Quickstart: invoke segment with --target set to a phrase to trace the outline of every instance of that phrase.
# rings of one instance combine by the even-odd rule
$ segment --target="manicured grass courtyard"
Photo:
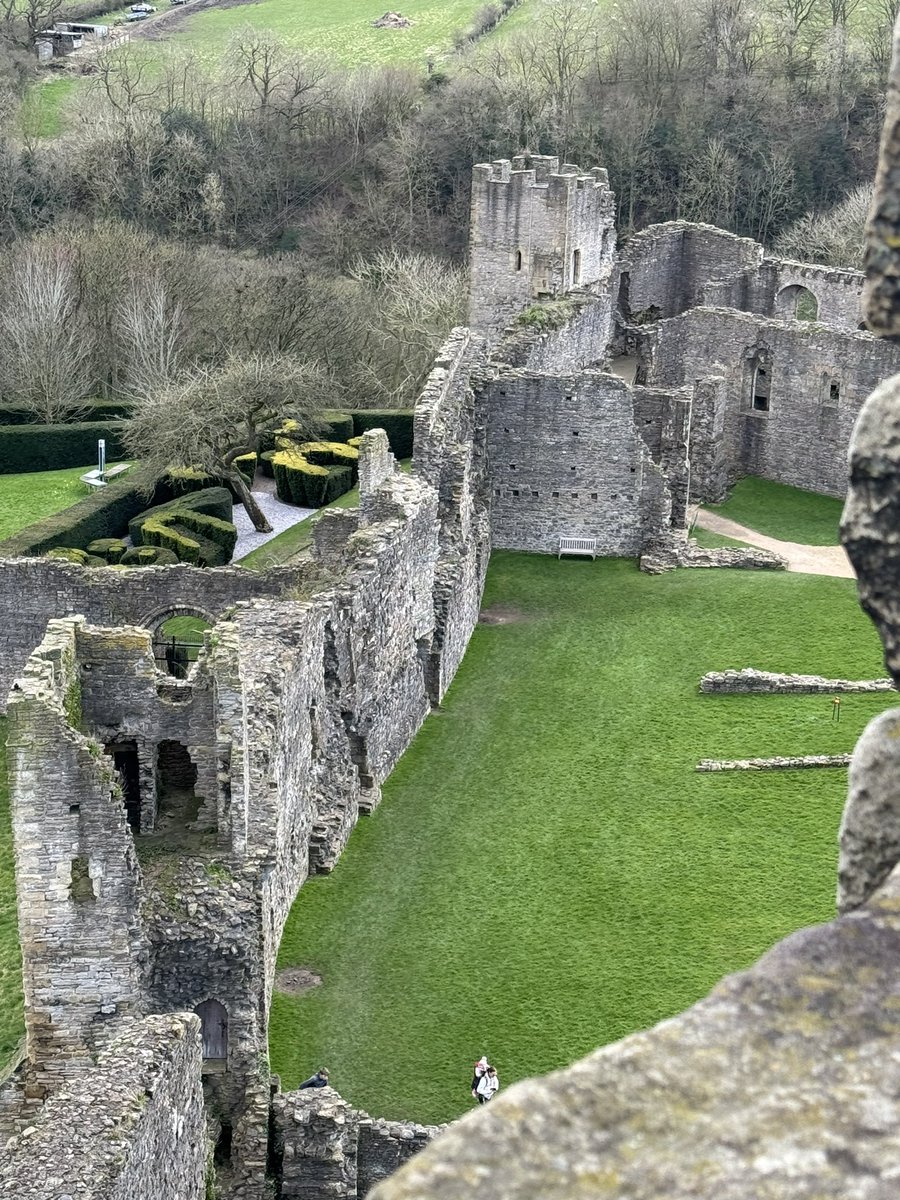
[[[499,553],[492,560],[484,603],[517,618],[506,624],[479,626],[443,708],[427,724],[388,782],[380,810],[359,824],[334,874],[307,882],[290,916],[279,964],[310,966],[325,982],[304,996],[275,996],[270,1034],[273,1065],[289,1088],[324,1063],[343,1096],[374,1114],[430,1121],[452,1119],[471,1105],[467,1090],[471,1064],[484,1051],[497,1063],[502,1084],[566,1064],[596,1046],[673,1014],[705,994],[719,977],[747,965],[786,932],[833,915],[837,832],[847,774],[839,770],[743,775],[696,775],[699,758],[847,751],[869,718],[894,698],[848,696],[840,725],[831,724],[829,697],[707,697],[696,690],[705,670],[744,666],[861,677],[883,674],[880,644],[857,605],[852,581],[786,573],[680,571],[652,579],[625,561],[584,562]]]
[[[745,477],[736,484],[725,503],[718,505],[705,505],[709,510],[769,536],[808,545],[836,545],[839,541],[838,527],[843,506],[843,500],[754,477]]]
[[[89,491],[78,477],[97,464],[53,471],[0,475],[0,542],[36,521],[60,511],[85,498]]]

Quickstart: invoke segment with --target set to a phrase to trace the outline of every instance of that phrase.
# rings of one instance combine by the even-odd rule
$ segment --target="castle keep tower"
[[[560,164],[556,156],[521,155],[473,167],[470,236],[471,279],[469,325],[481,334],[496,334],[519,312],[538,299],[556,297],[574,289],[592,290],[592,286],[609,279],[615,248],[614,207],[606,170],[597,167],[585,174],[576,164]]]

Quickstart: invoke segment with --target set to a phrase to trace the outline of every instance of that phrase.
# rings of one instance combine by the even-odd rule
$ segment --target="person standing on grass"
[[[473,1098],[477,1098],[477,1088],[479,1082],[487,1070],[488,1066],[488,1059],[483,1055],[474,1065],[471,1087],[471,1093]]]
[[[488,1103],[499,1088],[499,1080],[496,1069],[492,1066],[488,1066],[487,1069],[479,1081],[476,1090],[477,1097],[479,1104],[483,1104]]]

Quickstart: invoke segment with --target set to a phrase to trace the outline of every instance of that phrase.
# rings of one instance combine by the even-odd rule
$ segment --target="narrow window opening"
[[[523,263],[523,258],[521,250],[517,250],[515,257],[515,271],[521,271]]]
[[[140,832],[141,808],[140,775],[136,743],[131,741],[106,744],[105,751],[113,760],[129,826],[135,832]]]
[[[581,249],[574,249],[572,257],[572,277],[574,285],[581,283]]]
[[[231,1124],[223,1121],[216,1142],[213,1158],[214,1166],[220,1168],[230,1166],[232,1156],[232,1128]]]
[[[559,492],[557,491],[553,491],[552,493],[552,497],[554,498],[558,498],[559,496]]]
[[[597,500],[598,498],[598,494],[596,493],[591,493],[589,497],[593,500]]]
[[[89,870],[89,861],[87,857],[80,856],[73,859],[71,865],[70,898],[77,903],[96,900],[96,896],[93,883]]]
[[[80,813],[80,804],[69,804],[69,814],[76,814]]]
[[[519,495],[519,491],[513,488],[512,493],[513,497],[518,497]]]
[[[754,371],[752,395],[752,406],[755,411],[767,412],[770,408],[770,380],[768,368],[764,363],[757,363]]]
[[[840,397],[840,384],[836,381],[832,381],[829,390],[829,397],[831,402],[835,403],[839,401]]]

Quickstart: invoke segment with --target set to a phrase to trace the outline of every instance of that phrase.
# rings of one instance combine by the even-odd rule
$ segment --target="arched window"
[[[579,284],[581,281],[581,249],[574,249],[572,256],[572,280],[573,284]]]
[[[515,269],[517,272],[522,270],[523,262],[523,257],[521,249],[517,249],[515,256]]]
[[[228,1014],[224,1006],[215,999],[208,999],[197,1006],[194,1011],[200,1018],[204,1062],[222,1063],[227,1061],[228,1041]]]
[[[808,289],[800,285],[789,285],[781,290],[775,298],[775,314],[786,319],[807,322],[817,322],[819,306],[816,296]]]

